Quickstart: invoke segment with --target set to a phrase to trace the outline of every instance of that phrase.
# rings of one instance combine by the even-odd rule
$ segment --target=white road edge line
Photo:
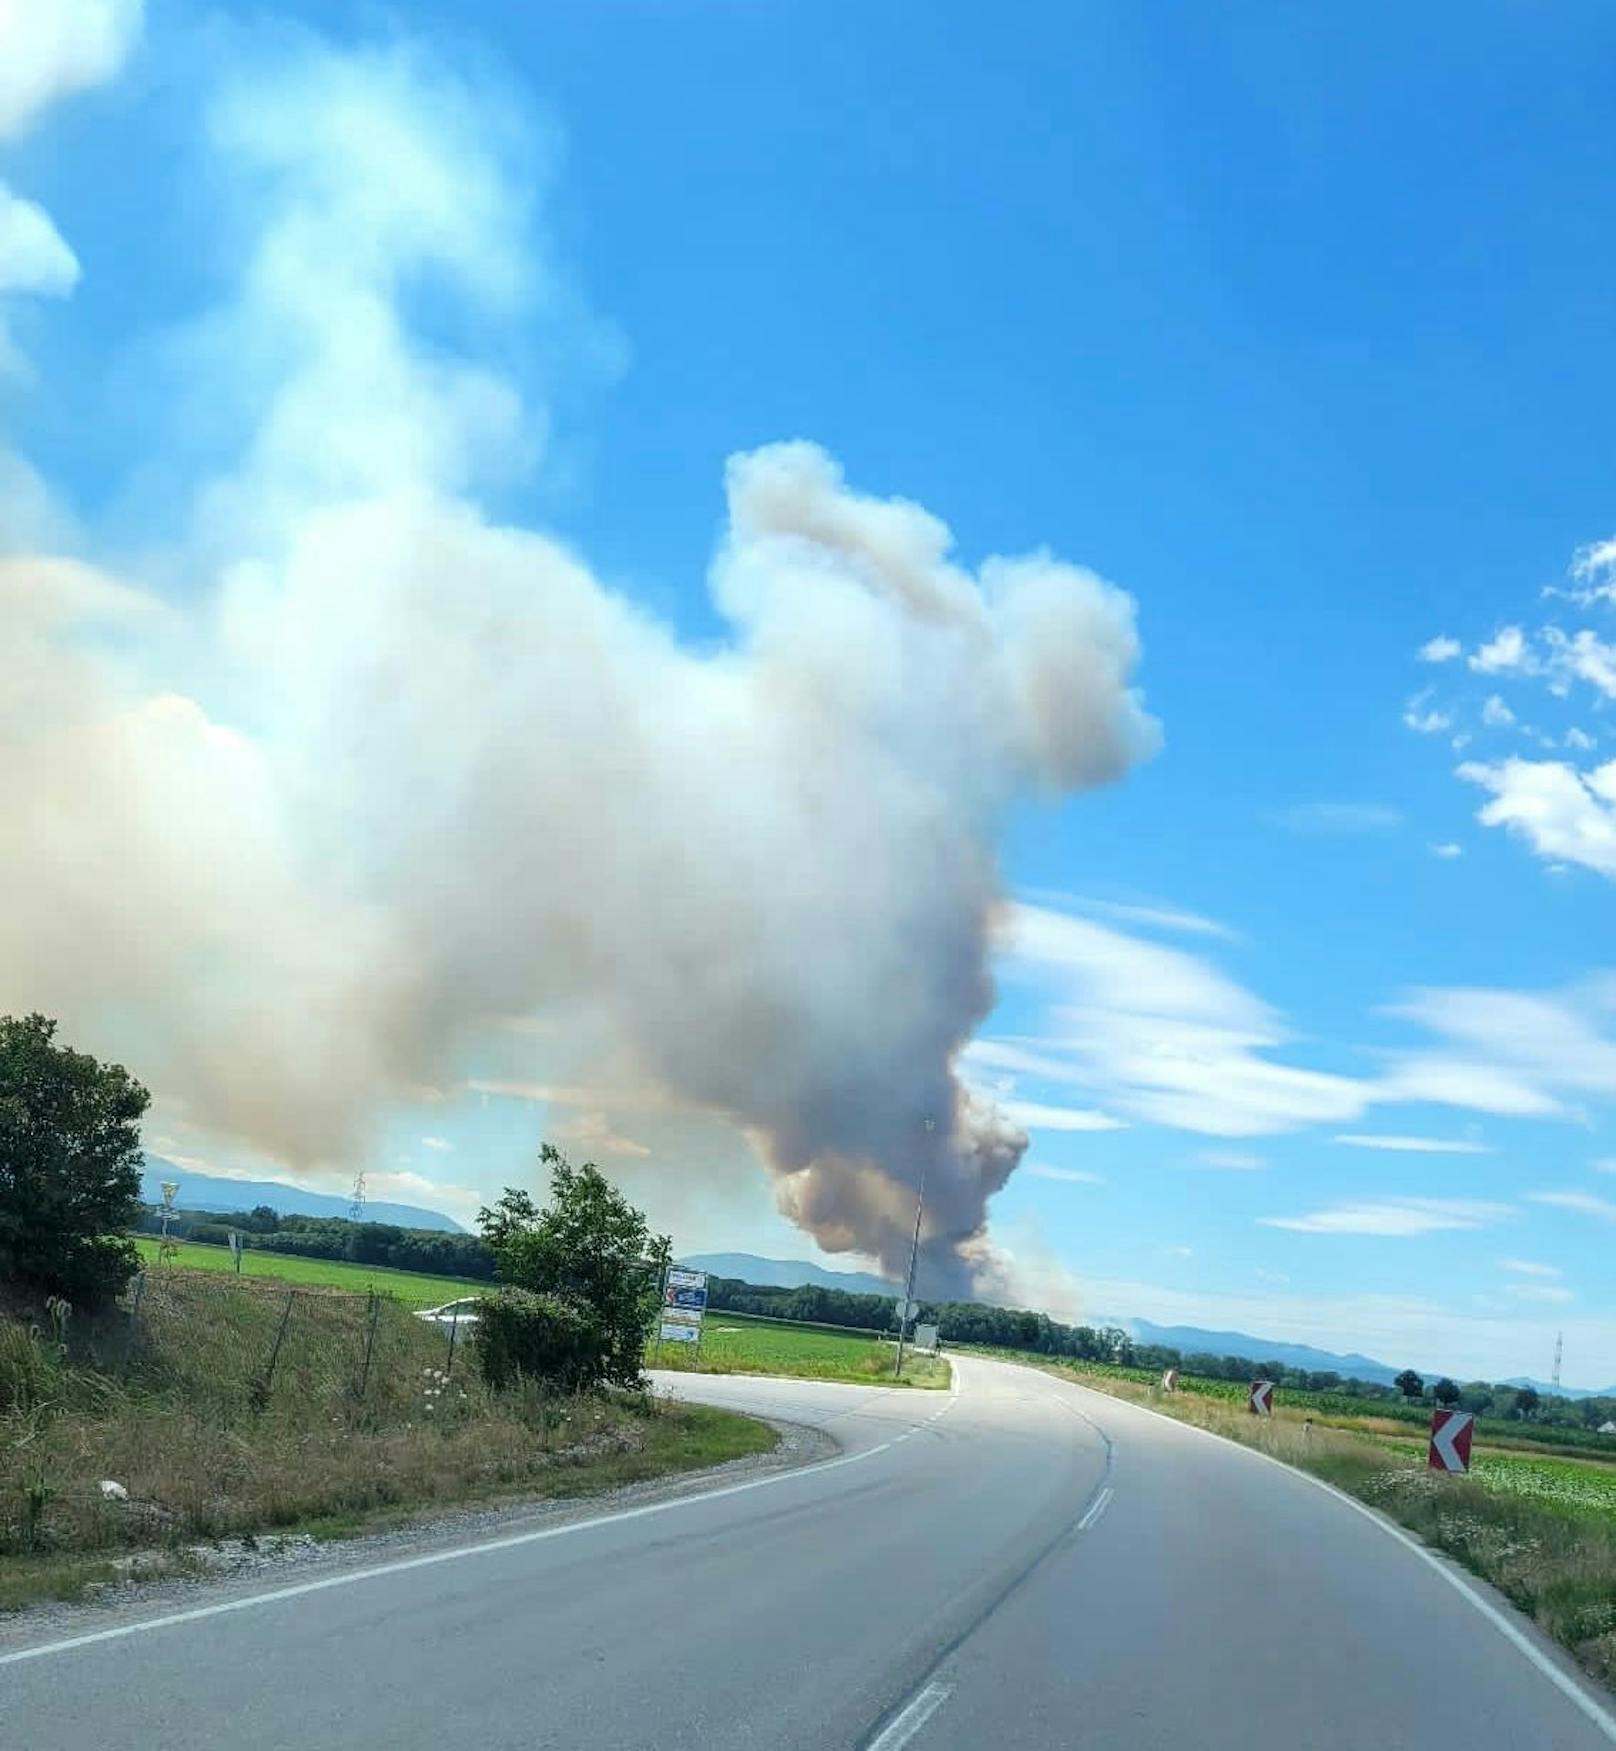
[[[897,1436],[865,1450],[744,1482],[496,1539],[353,1570],[234,1599],[165,1614],[0,1654],[0,1668],[97,1644],[121,1640],[170,1627],[249,1610],[371,1580],[499,1552],[720,1499],[854,1465],[891,1450],[903,1437]],[[958,1369],[954,1368],[955,1383],[946,1403],[925,1421],[933,1424],[959,1401]]]
[[[867,1751],[896,1751],[908,1744],[950,1695],[953,1686],[935,1682],[926,1685],[867,1747]]]
[[[1310,1473],[1232,1439],[1131,1401],[1111,1398],[1110,1402],[1123,1404],[1273,1466],[1329,1494],[1403,1546],[1455,1590],[1571,1702],[1610,1741],[1616,1744],[1616,1718],[1583,1685],[1533,1642],[1513,1621],[1471,1586],[1465,1578],[1421,1542],[1345,1492]],[[1081,1389],[1109,1399],[1092,1387]]]
[[[1100,1493],[1080,1520],[1076,1529],[1080,1532],[1086,1532],[1098,1521],[1109,1505],[1114,1493],[1111,1487],[1107,1486]]]

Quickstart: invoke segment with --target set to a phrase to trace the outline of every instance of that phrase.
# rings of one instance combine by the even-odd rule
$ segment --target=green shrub
[[[599,1383],[606,1371],[609,1355],[605,1333],[586,1309],[556,1294],[505,1288],[480,1302],[474,1343],[484,1377],[494,1388],[504,1388],[525,1377],[565,1390],[576,1390]]]

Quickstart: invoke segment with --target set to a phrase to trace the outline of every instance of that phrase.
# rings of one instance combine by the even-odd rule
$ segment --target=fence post
[[[369,1295],[368,1324],[358,1396],[361,1401],[365,1398],[368,1386],[368,1378],[371,1366],[374,1339],[379,1316],[379,1299],[373,1288]]]
[[[262,1410],[268,1406],[276,1366],[286,1332],[296,1291],[291,1289],[288,1294],[274,1342],[263,1376],[254,1386],[251,1397],[254,1408]]]

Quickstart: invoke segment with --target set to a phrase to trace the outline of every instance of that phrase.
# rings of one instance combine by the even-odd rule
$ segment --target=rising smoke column
[[[512,384],[480,363],[416,343],[405,312],[422,287],[494,323],[532,316],[530,152],[513,120],[408,46],[341,55],[305,41],[223,89],[209,108],[213,158],[240,181],[253,239],[229,295],[170,356],[192,374],[232,372],[227,402],[248,409],[228,470],[196,480],[182,543],[194,588],[165,597],[55,552],[23,552],[0,570],[0,661],[29,684],[0,698],[1,867],[0,992],[110,1040],[197,1125],[306,1167],[353,1158],[388,1100],[467,1075],[490,1028],[523,1016],[589,1025],[675,1100],[727,1115],[754,1139],[786,1212],[830,1251],[851,1249],[902,1266],[920,1171],[928,1172],[928,1286],[963,1291],[984,1252],[988,1202],[1024,1153],[1026,1136],[958,1080],[954,1058],[991,1005],[987,932],[1001,891],[995,840],[1006,806],[1028,791],[1055,798],[1122,775],[1156,735],[1129,684],[1139,654],[1129,598],[1046,552],[964,568],[945,525],[912,502],[857,494],[824,450],[795,441],[732,457],[711,597],[730,634],[716,649],[689,649],[551,536],[498,522],[479,506],[479,482],[535,429]]]

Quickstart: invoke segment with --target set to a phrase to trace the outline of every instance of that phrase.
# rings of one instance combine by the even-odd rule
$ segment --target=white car
[[[421,1320],[446,1326],[458,1325],[461,1330],[476,1324],[481,1298],[473,1297],[453,1301],[434,1308],[418,1311],[414,1316]]]

